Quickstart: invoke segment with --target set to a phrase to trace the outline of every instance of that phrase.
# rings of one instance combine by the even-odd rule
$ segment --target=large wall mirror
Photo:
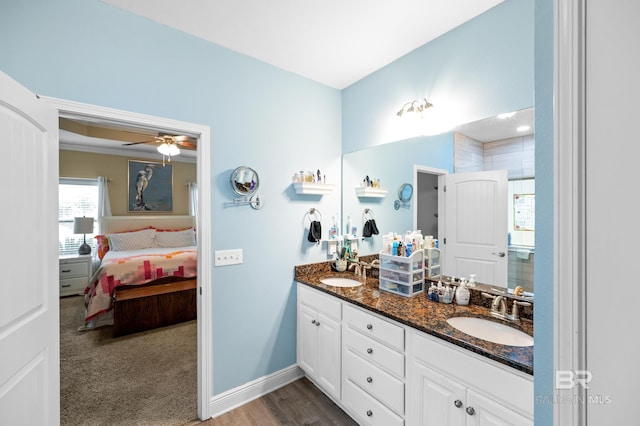
[[[365,209],[373,209],[380,234],[359,242],[359,254],[374,254],[382,250],[382,235],[391,232],[402,233],[419,228],[423,234],[444,240],[442,223],[456,223],[450,217],[452,209],[446,207],[442,191],[438,190],[444,175],[460,177],[473,173],[502,170],[506,181],[506,191],[500,193],[500,214],[492,215],[493,222],[489,221],[496,229],[501,249],[493,252],[498,256],[504,254],[505,275],[496,282],[478,281],[510,288],[521,287],[533,296],[533,267],[535,256],[535,139],[533,133],[533,107],[509,115],[502,115],[459,126],[449,132],[433,136],[423,136],[381,145],[343,155],[342,217],[349,217],[358,228],[358,236],[366,219],[364,215]],[[410,208],[397,210],[393,207],[398,189],[407,182],[414,183],[414,196]],[[379,180],[381,189],[388,191],[385,197],[366,197],[356,190],[366,176]],[[445,259],[451,259],[456,250],[454,244],[440,244],[444,254],[449,250]],[[467,214],[484,198],[478,195],[476,200],[468,199]],[[450,275],[451,268],[445,260],[443,273]],[[463,270],[458,276],[468,276],[471,270]],[[518,131],[517,127],[528,125],[531,129]]]

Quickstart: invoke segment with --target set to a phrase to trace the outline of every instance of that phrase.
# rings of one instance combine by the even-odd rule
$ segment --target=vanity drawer
[[[62,279],[73,277],[82,276],[89,276],[89,266],[90,266],[88,262],[69,262],[61,260],[59,268],[59,278]]]
[[[337,320],[341,320],[342,316],[341,317],[342,306],[341,302],[333,296],[325,295],[304,285],[298,285],[298,300],[302,303],[315,309]]]
[[[363,335],[359,332],[351,328],[345,327],[344,342],[348,348],[359,355],[363,358],[376,364],[399,378],[404,378],[404,355],[370,338]]]
[[[404,351],[404,329],[388,321],[350,306],[345,305],[345,321],[348,326],[360,331],[365,335],[384,343],[400,351]]]
[[[352,411],[357,416],[357,420],[362,424],[377,426],[400,426],[404,425],[404,420],[388,408],[371,396],[362,390],[350,380],[345,380],[343,392],[343,401]]]
[[[344,352],[343,366],[345,373],[345,377],[357,384],[364,390],[400,415],[404,415],[404,383],[386,372],[361,358],[349,349]]]

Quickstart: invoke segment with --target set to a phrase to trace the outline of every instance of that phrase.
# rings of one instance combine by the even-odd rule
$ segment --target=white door
[[[0,211],[0,225],[3,247],[0,263],[2,273],[0,297],[0,425],[59,425],[59,309],[57,228],[58,134],[57,111],[6,75],[0,72],[0,128],[2,151],[0,162],[1,197],[5,204]]]
[[[444,180],[445,227],[444,232],[440,237],[444,254],[443,274],[468,278],[470,274],[475,274],[477,282],[486,283],[506,288],[508,283],[508,273],[507,238],[508,230],[507,213],[508,205],[507,170],[502,170],[444,175],[440,178]]]

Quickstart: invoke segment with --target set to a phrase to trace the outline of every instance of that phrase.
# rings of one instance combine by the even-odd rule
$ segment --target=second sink
[[[453,327],[464,333],[475,337],[481,339],[495,343],[512,346],[522,346],[524,347],[533,345],[533,337],[521,331],[507,325],[475,317],[453,317],[446,320]]]
[[[320,279],[320,282],[324,284],[336,287],[354,287],[362,285],[362,282],[353,279],[338,277],[333,277],[331,278],[326,278]]]

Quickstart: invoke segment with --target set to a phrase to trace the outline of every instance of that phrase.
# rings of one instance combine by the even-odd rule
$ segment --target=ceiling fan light
[[[157,147],[158,152],[159,152],[164,155],[169,157],[179,155],[180,151],[178,147],[174,144],[170,144],[165,142]]]

